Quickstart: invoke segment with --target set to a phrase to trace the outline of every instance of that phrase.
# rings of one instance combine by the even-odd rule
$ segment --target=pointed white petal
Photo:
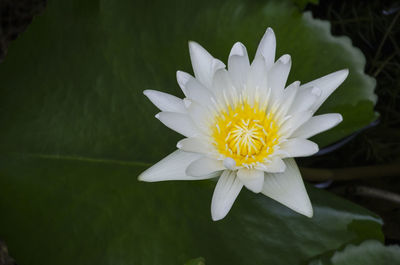
[[[184,151],[188,152],[192,152],[206,154],[210,153],[213,151],[213,147],[207,139],[203,138],[185,138],[177,143],[177,148]]]
[[[181,71],[177,71],[176,74],[177,81],[182,91],[187,98],[187,92],[186,85],[189,80],[190,80],[194,78],[189,74],[185,72]]]
[[[148,97],[151,102],[162,111],[185,113],[186,111],[182,99],[179,98],[169,94],[153,90],[144,90],[144,95]]]
[[[203,176],[204,178],[199,177],[195,177],[186,175],[185,171],[189,164],[201,157],[201,154],[189,153],[178,150],[175,151],[154,165],[143,172],[138,178],[141,181],[151,182],[171,180],[199,180],[201,179],[215,177],[216,175]]]
[[[186,114],[171,112],[161,112],[156,115],[157,120],[158,119],[165,125],[171,129],[181,134],[186,137],[191,137],[199,135],[200,131],[199,130],[188,115]]]
[[[276,156],[274,157],[272,157],[270,161],[265,162],[256,166],[255,168],[262,171],[269,173],[277,173],[284,172],[286,168],[286,165],[280,157]]]
[[[296,97],[300,83],[299,81],[295,81],[286,88],[284,89],[282,99],[279,110],[276,115],[277,120],[278,119],[283,119],[286,115],[291,107]]]
[[[213,76],[218,69],[225,68],[225,65],[219,60],[212,57],[202,46],[195,42],[190,41],[189,46],[190,56],[194,73],[196,78],[207,87],[211,87]]]
[[[262,38],[256,52],[256,57],[262,56],[264,59],[267,71],[271,66],[272,66],[275,60],[276,42],[275,34],[271,28],[267,28],[266,32]]]
[[[271,95],[273,102],[280,100],[283,94],[283,93],[291,67],[291,59],[290,55],[285,55],[281,56],[278,60],[271,68],[268,72],[268,87],[271,88]]]
[[[276,173],[266,174],[265,177],[262,193],[295,211],[308,217],[313,217],[313,210],[306,190],[298,168],[294,159],[289,158],[285,160],[287,167],[286,171],[283,173]]]
[[[186,105],[187,112],[194,124],[200,129],[201,129],[202,133],[206,135],[210,135],[213,133],[210,129],[212,118],[213,117],[208,109],[196,102],[192,102],[189,100],[185,99],[184,101]]]
[[[267,71],[266,66],[264,60],[260,57],[256,57],[253,61],[250,67],[250,72],[249,70],[248,76],[247,87],[246,85],[247,92],[246,92],[252,101],[253,100],[256,93],[256,89],[258,94],[263,93],[263,99],[267,90]]]
[[[290,114],[311,110],[314,105],[321,95],[321,89],[320,89],[316,87],[310,87],[302,89],[298,92],[295,99],[292,104],[288,113]]]
[[[296,138],[292,138],[285,142],[280,145],[281,151],[285,153],[287,157],[301,157],[310,156],[318,152],[319,149],[317,144],[311,141],[304,139]]]
[[[190,78],[186,84],[187,98],[191,99],[191,100],[195,101],[204,106],[208,106],[213,103],[211,99],[213,96],[209,89],[202,85],[199,81],[194,78]]]
[[[228,61],[228,67],[229,73],[235,86],[239,89],[242,89],[247,79],[247,75],[250,68],[250,65],[248,56],[247,51],[245,47],[242,43],[238,42],[233,46],[233,47],[230,53]]]
[[[211,174],[218,171],[224,170],[225,168],[222,161],[206,157],[202,157],[194,161],[188,166],[186,170],[186,174],[190,176],[198,177]]]
[[[256,193],[258,193],[262,191],[264,180],[264,171],[262,171],[255,169],[250,169],[242,168],[238,170],[237,175],[237,176],[244,185],[250,190]]]
[[[316,111],[329,96],[329,95],[333,93],[336,89],[347,77],[349,72],[348,69],[344,69],[327,75],[312,81],[301,86],[300,89],[303,89],[308,87],[313,86],[317,87],[321,89],[321,95],[313,107],[313,110]]]
[[[217,71],[216,71],[213,79],[212,90],[212,91],[216,97],[219,101],[220,102],[226,102],[227,99],[232,105],[233,103],[237,97],[237,93],[236,89],[233,84],[231,77],[226,69],[221,69]]]
[[[247,56],[247,50],[245,46],[240,42],[236,42],[233,46],[230,52],[229,57],[234,56]]]
[[[336,113],[331,113],[329,114],[325,114],[312,117],[312,118],[297,129],[292,135],[292,137],[309,138],[313,136],[329,129],[335,126],[340,123],[343,119],[341,114]]]
[[[219,220],[225,217],[230,210],[234,202],[241,190],[243,186],[242,182],[236,177],[236,173],[233,171],[225,170],[219,179],[213,194],[211,206],[211,211],[212,219],[215,221]]]
[[[305,123],[312,117],[313,113],[312,111],[306,111],[302,112],[298,112],[291,115],[289,119],[285,121],[281,127],[280,132],[280,134],[286,137],[286,138],[290,137],[293,133],[295,131],[302,125]]]

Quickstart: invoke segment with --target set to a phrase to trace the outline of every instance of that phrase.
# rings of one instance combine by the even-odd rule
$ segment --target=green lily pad
[[[359,245],[353,245],[353,244],[346,246],[343,250],[335,252],[329,259],[328,258],[316,260],[310,263],[310,265],[352,265],[356,264],[371,265],[378,265],[382,264],[389,265],[400,265],[400,247],[396,245],[388,246],[384,246],[380,241],[369,240],[364,242]]]
[[[318,189],[307,187],[314,207],[314,217],[310,219],[294,212],[264,196],[245,191],[240,194],[228,217],[219,222],[212,222],[210,214],[210,201],[215,183],[210,181],[182,182],[138,183],[133,178],[146,167],[136,163],[122,163],[57,157],[1,156],[0,161],[0,235],[7,243],[11,254],[19,264],[156,264],[171,265],[182,264],[194,257],[203,257],[208,264],[252,265],[261,264],[301,264],[318,255],[350,243],[358,243],[366,239],[382,240],[381,220],[363,208]]]
[[[153,118],[157,110],[142,94],[143,89],[155,89],[182,96],[175,79],[175,70],[191,71],[187,44],[188,40],[195,40],[202,44],[216,57],[225,61],[234,42],[241,41],[248,47],[249,54],[253,54],[267,26],[271,26],[275,30],[277,38],[277,57],[287,52],[292,55],[293,65],[289,81],[300,80],[304,83],[343,68],[350,68],[350,76],[322,107],[320,113],[341,112],[345,119],[338,127],[319,136],[316,140],[322,146],[336,141],[368,124],[376,117],[373,110],[376,97],[373,93],[375,80],[363,73],[365,61],[363,54],[352,46],[348,37],[334,37],[330,34],[329,24],[312,18],[309,13],[301,14],[291,1],[246,1],[242,0],[224,1],[192,1],[178,0],[173,3],[162,1],[96,1],[50,1],[44,15],[36,18],[28,30],[10,46],[8,57],[0,67],[1,88],[0,93],[0,152],[8,152],[77,155],[88,157],[154,162],[173,150],[180,137]]]

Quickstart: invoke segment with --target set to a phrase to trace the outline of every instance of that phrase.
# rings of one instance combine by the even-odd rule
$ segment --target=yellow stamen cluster
[[[213,125],[213,134],[214,144],[220,154],[231,158],[236,162],[236,166],[241,166],[250,167],[268,160],[268,156],[274,152],[274,147],[277,143],[278,139],[278,126],[271,113],[267,113],[265,108],[260,108],[257,103],[252,106],[248,102],[243,102],[233,108],[229,107],[225,110],[219,112],[216,116]]]

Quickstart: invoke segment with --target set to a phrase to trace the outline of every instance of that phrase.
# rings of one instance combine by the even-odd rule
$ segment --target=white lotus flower
[[[245,46],[239,42],[234,45],[229,55],[227,71],[223,62],[214,58],[196,42],[189,42],[190,55],[195,77],[181,71],[177,71],[177,80],[185,96],[183,100],[172,95],[148,89],[144,93],[161,111],[156,116],[163,124],[186,137],[177,144],[177,150],[141,174],[139,180],[152,182],[170,180],[199,180],[220,176],[213,195],[211,206],[212,220],[219,220],[226,216],[243,186],[256,193],[262,193],[301,214],[312,218],[313,210],[294,157],[310,156],[318,151],[318,145],[306,139],[333,127],[342,121],[342,116],[336,113],[313,116],[316,111],[331,93],[344,81],[348,74],[348,69],[335,72],[300,86],[300,82],[296,81],[285,88],[286,81],[291,67],[291,56],[283,55],[275,62],[276,39],[273,30],[268,28],[259,45],[253,62],[250,64]]]

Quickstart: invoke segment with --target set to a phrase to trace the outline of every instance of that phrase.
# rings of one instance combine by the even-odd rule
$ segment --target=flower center
[[[273,153],[274,147],[278,141],[278,126],[271,113],[267,113],[265,109],[259,108],[257,103],[253,107],[246,102],[238,105],[233,108],[229,108],[218,113],[214,121],[213,134],[214,144],[218,151],[225,157],[230,157],[236,162],[236,166],[252,167],[259,163],[268,161],[268,156]]]

